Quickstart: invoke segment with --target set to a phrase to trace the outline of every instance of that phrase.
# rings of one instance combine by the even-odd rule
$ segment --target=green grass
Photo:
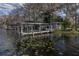
[[[56,30],[55,30],[51,33],[57,36],[64,34],[64,35],[72,37],[78,35],[79,33],[79,32],[74,30],[68,31]]]

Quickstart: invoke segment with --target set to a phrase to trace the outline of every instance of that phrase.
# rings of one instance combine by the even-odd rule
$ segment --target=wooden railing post
[[[20,28],[20,32],[23,33],[23,24],[21,24]]]
[[[50,23],[51,29],[51,33],[53,29],[52,30],[52,25]]]
[[[33,35],[34,38],[34,32],[33,25],[31,25],[31,31]]]
[[[39,24],[39,33],[41,30],[41,26]]]

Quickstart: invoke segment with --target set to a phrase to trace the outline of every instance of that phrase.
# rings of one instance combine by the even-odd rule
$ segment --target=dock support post
[[[50,27],[52,33],[52,25],[50,23]]]
[[[33,35],[34,38],[34,35],[33,24],[31,27],[31,31]]]
[[[41,25],[39,23],[39,30],[40,34],[42,34],[41,31]]]
[[[21,25],[20,28],[20,33],[23,34],[23,25]]]

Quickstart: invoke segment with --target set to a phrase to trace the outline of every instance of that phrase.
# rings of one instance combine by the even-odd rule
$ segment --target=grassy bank
[[[79,34],[79,32],[74,30],[68,31],[56,30],[55,30],[51,33],[55,35],[63,34],[69,36],[74,36]]]

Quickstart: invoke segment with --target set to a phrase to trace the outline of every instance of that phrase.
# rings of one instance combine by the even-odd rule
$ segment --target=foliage
[[[19,51],[21,52],[21,55],[33,55],[31,56],[36,55],[57,55],[57,52],[55,48],[54,47],[54,42],[50,40],[47,38],[41,38],[43,39],[37,38],[31,38],[33,39],[29,38],[29,39],[22,40],[21,42],[17,42],[21,44],[16,46],[19,47]]]
[[[51,13],[53,12],[47,11],[43,13],[42,16],[44,20],[42,20],[46,23],[57,22],[62,22],[63,20],[61,17],[53,14]]]
[[[69,19],[65,19],[62,24],[63,30],[65,30],[70,27],[71,23],[70,21],[69,23]]]

